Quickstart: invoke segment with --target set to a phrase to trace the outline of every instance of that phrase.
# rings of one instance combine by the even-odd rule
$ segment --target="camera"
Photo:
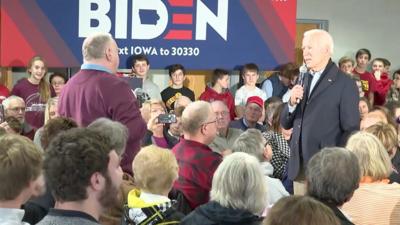
[[[176,115],[174,114],[160,114],[158,117],[158,123],[168,124],[172,123],[176,123],[177,122]]]

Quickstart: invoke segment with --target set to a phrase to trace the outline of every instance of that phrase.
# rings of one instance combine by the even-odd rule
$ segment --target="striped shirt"
[[[352,222],[357,225],[379,225],[400,224],[400,184],[396,183],[389,184],[386,182],[377,182],[375,183],[361,183],[359,188],[355,191],[353,196],[349,202],[345,203],[342,209],[351,219]]]

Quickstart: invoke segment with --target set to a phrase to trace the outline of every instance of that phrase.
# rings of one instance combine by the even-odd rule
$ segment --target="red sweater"
[[[235,117],[235,110],[234,99],[232,95],[228,90],[220,94],[218,93],[213,89],[207,86],[204,92],[200,95],[199,100],[210,102],[217,100],[223,101],[227,106],[230,112],[230,115],[232,121]]]
[[[393,82],[386,73],[382,73],[381,78],[378,82],[378,80],[375,80],[376,84],[375,89],[376,87],[374,94],[374,105],[383,105],[385,104],[386,96]]]

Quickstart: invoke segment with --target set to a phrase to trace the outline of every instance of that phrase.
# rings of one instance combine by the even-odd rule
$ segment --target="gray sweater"
[[[78,225],[76,224],[83,225],[100,225],[93,217],[83,212],[77,211],[68,210],[50,209],[48,215],[43,218],[37,225]]]

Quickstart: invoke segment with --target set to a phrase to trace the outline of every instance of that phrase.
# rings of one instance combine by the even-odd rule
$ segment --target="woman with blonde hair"
[[[58,97],[54,97],[49,99],[45,107],[44,116],[44,125],[46,125],[49,120],[55,118],[59,116],[57,108],[58,104]],[[41,142],[41,138],[44,126],[41,126],[35,133],[34,140],[33,140],[36,145],[41,148],[42,148]]]
[[[349,139],[346,148],[353,152],[358,159],[360,165],[362,177],[359,188],[355,191],[351,200],[344,204],[343,209],[352,219],[355,224],[400,224],[400,185],[396,183],[389,184],[389,176],[392,171],[390,158],[385,148],[378,138],[372,134],[363,131],[353,134]]]

